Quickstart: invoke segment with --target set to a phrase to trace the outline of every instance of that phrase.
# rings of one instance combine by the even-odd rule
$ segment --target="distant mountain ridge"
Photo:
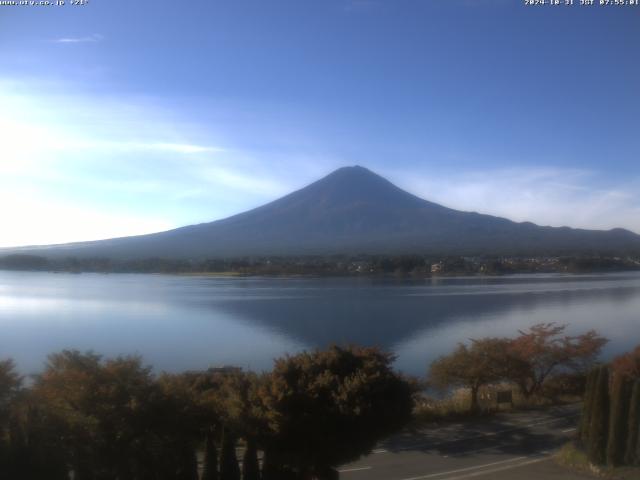
[[[503,218],[471,212],[458,211],[424,200],[401,189],[382,177],[361,166],[340,168],[327,176],[303,188],[265,205],[221,220],[183,227],[159,233],[97,241],[38,247],[25,247],[0,250],[0,254],[23,253],[53,257],[71,256],[80,258],[97,257],[128,259],[153,257],[183,259],[196,259],[250,256],[352,254],[512,255],[613,254],[640,253],[640,236],[623,228],[604,231],[539,226],[529,222],[517,223]]]

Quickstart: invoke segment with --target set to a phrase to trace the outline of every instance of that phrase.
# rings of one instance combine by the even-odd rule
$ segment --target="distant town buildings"
[[[430,270],[431,274],[437,274],[442,273],[444,269],[444,265],[443,262],[439,262],[437,263],[431,264]]]

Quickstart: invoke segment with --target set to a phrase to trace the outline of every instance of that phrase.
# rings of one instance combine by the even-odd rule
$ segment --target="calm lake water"
[[[40,371],[48,354],[65,348],[90,349],[108,356],[137,353],[158,370],[176,371],[205,368],[212,365],[232,364],[256,370],[269,369],[274,357],[335,342],[382,346],[398,355],[396,366],[406,373],[424,376],[428,363],[438,356],[450,352],[459,341],[485,336],[508,336],[537,322],[569,323],[569,331],[577,333],[594,328],[611,340],[603,353],[606,358],[640,344],[640,273],[589,275],[524,275],[484,278],[448,278],[409,280],[352,278],[243,278],[124,274],[62,274],[0,271],[0,358],[13,357],[24,374]]]

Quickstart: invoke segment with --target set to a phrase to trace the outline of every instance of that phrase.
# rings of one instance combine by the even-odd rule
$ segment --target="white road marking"
[[[469,472],[462,475],[451,477],[447,477],[440,480],[460,480],[495,473],[525,466],[532,464],[539,463],[543,461],[549,460],[550,457],[535,458],[525,461],[520,461],[531,457],[518,457],[507,460],[455,470],[431,474],[423,476],[407,478],[401,480],[423,480],[440,476],[450,475],[456,473]],[[481,470],[488,467],[498,465],[503,465],[493,469]],[[505,465],[503,464],[510,463],[510,465]],[[473,473],[472,470],[478,470]]]
[[[435,473],[417,477],[406,478],[401,480],[422,480],[450,474],[465,472],[507,463],[523,460],[530,457],[522,456],[524,457],[516,457],[511,459],[480,465],[459,469]]]
[[[373,468],[370,466],[365,466],[363,467],[358,467],[343,469],[338,470],[339,473],[344,473],[360,471],[369,470]]]
[[[542,458],[538,458],[512,465],[509,465],[493,469],[480,471],[455,477],[448,477],[442,480],[460,480],[490,474],[496,473],[522,467],[525,466],[546,461],[550,458],[548,457],[544,457]]]
[[[389,451],[385,449],[377,449],[372,451],[372,454],[377,454],[386,453]]]
[[[571,432],[576,430],[576,428],[570,428],[568,429],[562,430],[562,433],[566,433]]]

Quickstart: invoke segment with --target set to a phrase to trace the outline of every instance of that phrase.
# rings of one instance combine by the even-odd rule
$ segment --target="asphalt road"
[[[409,431],[383,442],[377,450],[356,462],[343,466],[339,469],[342,480],[459,480],[476,478],[498,480],[506,479],[529,480],[552,479],[573,480],[592,478],[569,472],[555,465],[551,458],[552,454],[575,434],[580,408],[577,404],[530,412],[504,413],[488,418],[455,423],[445,423],[420,430]]]

